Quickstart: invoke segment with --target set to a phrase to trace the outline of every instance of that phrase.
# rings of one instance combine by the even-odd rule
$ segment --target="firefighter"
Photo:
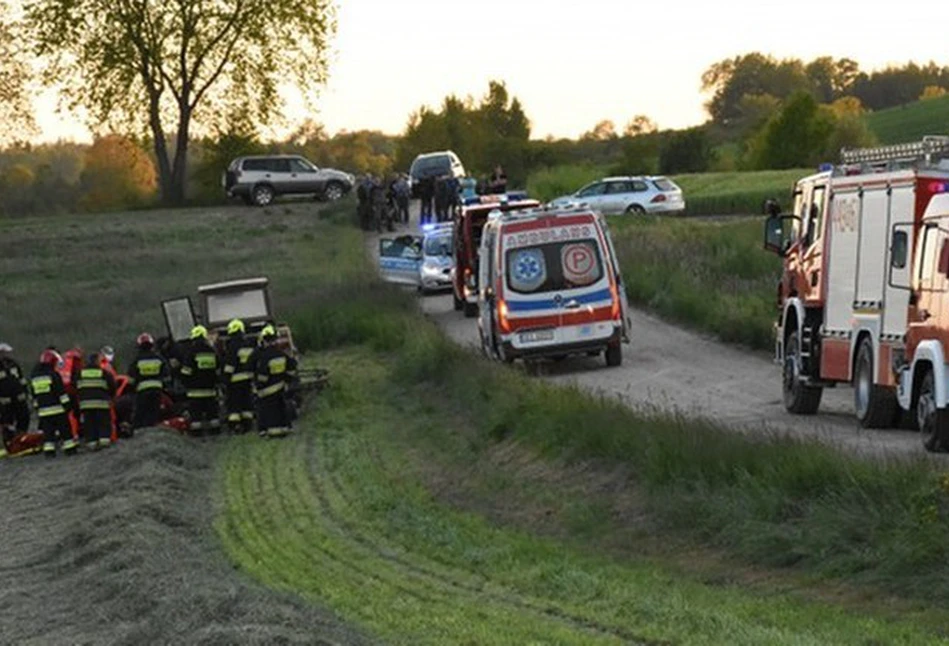
[[[254,395],[253,390],[255,343],[253,339],[245,335],[245,325],[239,318],[229,322],[227,330],[228,338],[226,343],[223,380],[226,392],[227,421],[233,433],[244,433],[252,429],[254,415]]]
[[[282,437],[290,432],[290,421],[286,397],[288,388],[296,378],[296,361],[277,346],[276,330],[269,324],[260,332],[260,346],[256,358],[255,365],[257,401],[258,428],[260,437]]]
[[[26,432],[29,427],[30,418],[28,382],[21,368],[11,355],[13,349],[8,343],[0,343],[0,428],[3,434],[0,443],[0,458],[6,457],[6,444],[13,439],[15,434]]]
[[[203,325],[196,325],[191,332],[191,344],[187,351],[181,370],[185,382],[187,402],[190,420],[190,430],[193,434],[202,435],[206,430],[215,435],[220,432],[220,422],[218,396],[218,383],[219,365],[217,353],[208,340],[208,331]]]
[[[73,378],[79,400],[82,434],[89,449],[95,450],[107,448],[112,445],[112,403],[116,393],[116,383],[110,371],[102,367],[103,358],[97,352],[90,355],[85,365]]]
[[[144,332],[135,339],[138,353],[128,371],[130,388],[134,388],[135,396],[132,421],[132,430],[156,426],[159,420],[162,394],[165,385],[169,378],[169,365],[154,349],[155,340],[149,333]]]
[[[55,458],[58,442],[65,455],[71,455],[76,452],[78,445],[71,433],[67,410],[71,405],[71,401],[58,370],[63,358],[54,350],[48,349],[41,354],[38,365],[34,368],[30,378],[30,388],[39,420],[39,428],[44,434],[43,453],[49,458]]]

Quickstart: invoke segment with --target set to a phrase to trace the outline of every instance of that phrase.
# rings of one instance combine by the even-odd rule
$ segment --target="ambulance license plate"
[[[545,341],[550,341],[554,339],[554,329],[545,329],[543,330],[537,330],[522,332],[519,334],[519,338],[522,343],[529,343]]]

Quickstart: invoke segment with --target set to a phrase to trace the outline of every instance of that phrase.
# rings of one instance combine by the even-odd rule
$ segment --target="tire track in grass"
[[[318,451],[316,442],[308,441],[309,456],[307,472],[326,514],[351,540],[364,547],[373,557],[387,561],[404,572],[425,579],[427,584],[446,587],[458,593],[473,597],[477,601],[487,601],[531,613],[541,620],[553,620],[584,632],[617,638],[628,642],[649,643],[646,639],[627,630],[602,624],[592,619],[573,614],[564,609],[528,596],[492,581],[488,577],[427,556],[418,556],[422,563],[409,559],[416,554],[409,552],[403,557],[396,554],[396,550],[387,547],[381,542],[388,538],[370,530],[364,531],[345,518],[340,510],[334,508],[331,498],[338,498],[344,507],[358,510],[359,502],[347,495],[348,487],[342,480],[339,470],[325,463],[333,448],[328,431],[319,434],[322,451]],[[385,474],[396,473],[383,458],[376,444],[362,437],[350,442],[359,442],[359,453],[375,464],[376,468],[365,470],[370,472],[378,470]],[[330,486],[323,487],[316,471],[320,467],[322,475]],[[399,546],[397,551],[403,551],[405,546]],[[465,579],[477,581],[469,584]],[[343,461],[336,455],[337,462]]]

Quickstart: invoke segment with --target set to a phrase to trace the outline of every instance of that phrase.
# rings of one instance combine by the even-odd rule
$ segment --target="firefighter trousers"
[[[137,429],[156,426],[159,422],[161,401],[161,390],[157,388],[136,392],[132,422],[133,429]]]
[[[290,430],[290,423],[284,391],[267,397],[258,398],[257,407],[259,434],[263,436],[279,437],[288,434]]]
[[[62,442],[62,447],[64,451],[74,451],[77,445],[71,434],[69,419],[65,413],[58,413],[60,414],[44,416],[39,418],[39,430],[43,432],[44,436],[43,453],[53,457],[56,452],[56,447],[57,441]]]
[[[188,408],[190,419],[190,426],[189,428],[192,433],[201,434],[206,430],[216,434],[220,429],[220,425],[219,406],[217,397],[188,397]]]
[[[254,398],[251,380],[234,383],[228,385],[226,395],[227,421],[232,426],[247,430],[254,417]]]
[[[7,398],[0,397],[0,426],[14,426],[19,434],[25,432],[29,429],[30,417],[30,409],[25,394],[20,395]]]
[[[103,448],[111,445],[111,411],[108,409],[89,409],[82,411],[82,425],[83,437],[87,445],[91,448]]]

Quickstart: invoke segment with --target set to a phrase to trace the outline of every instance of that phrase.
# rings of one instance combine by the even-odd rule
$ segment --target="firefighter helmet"
[[[3,342],[0,342],[0,354],[6,353],[10,353],[13,351],[13,347],[7,343]]]
[[[271,325],[267,325],[261,330],[260,335],[260,343],[263,344],[268,343],[274,340],[276,336],[276,332],[275,328]]]
[[[206,339],[208,335],[208,331],[204,326],[200,325],[196,325],[191,329],[190,337],[192,340],[200,338]]]
[[[109,364],[113,363],[115,356],[115,351],[113,347],[109,345],[105,345],[100,349],[98,354],[101,359],[105,359]]]
[[[57,366],[62,362],[62,358],[60,354],[52,349],[46,349],[40,354],[39,362],[44,365]]]
[[[137,347],[145,349],[151,348],[154,344],[154,338],[148,332],[143,332],[137,337],[136,342]]]
[[[245,326],[243,322],[239,319],[235,318],[230,321],[227,328],[227,334],[232,335],[239,333],[245,333]]]

